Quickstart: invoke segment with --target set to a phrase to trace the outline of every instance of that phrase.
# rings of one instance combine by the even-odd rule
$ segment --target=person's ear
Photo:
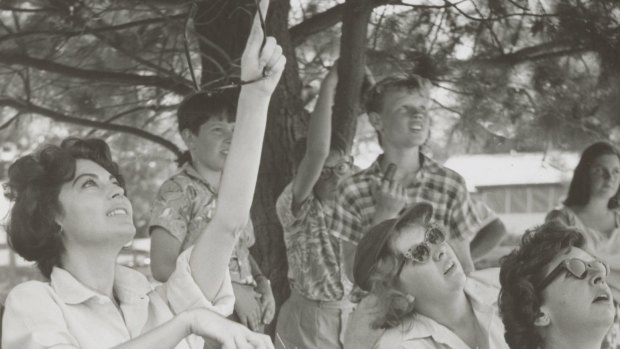
[[[381,131],[382,129],[382,120],[379,114],[375,112],[368,112],[368,118],[370,123],[377,131]]]
[[[415,300],[415,297],[414,296],[410,294],[406,294],[406,296],[405,297],[409,304],[413,304]]]
[[[534,322],[534,325],[540,327],[545,327],[549,325],[551,321],[547,311],[542,309],[541,309],[537,315],[537,316]]]
[[[195,135],[192,133],[190,129],[183,129],[180,134],[183,141],[188,149],[193,150],[194,143],[195,139]]]

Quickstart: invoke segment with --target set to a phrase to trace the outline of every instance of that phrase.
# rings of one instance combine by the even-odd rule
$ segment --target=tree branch
[[[87,119],[70,116],[20,99],[4,96],[0,96],[0,106],[10,107],[24,113],[28,113],[37,114],[51,119],[56,121],[89,127],[95,127],[102,130],[107,130],[130,134],[155,143],[160,145],[173,153],[178,157],[182,154],[181,150],[173,143],[164,138],[138,128],[123,125],[108,123]]]
[[[33,68],[74,78],[131,85],[137,85],[155,87],[161,88],[182,95],[186,95],[192,92],[191,84],[184,80],[168,78],[164,77],[132,74],[109,71],[91,70],[72,67],[51,61],[28,56],[24,54],[18,53],[0,52],[0,62],[11,65],[19,65]]]
[[[298,46],[301,44],[310,36],[325,30],[341,22],[344,9],[344,4],[339,4],[323,12],[316,14],[310,18],[290,28],[289,32],[293,46]],[[451,7],[455,7],[465,0],[454,3],[447,2],[445,5],[419,5],[404,3],[399,0],[371,0],[371,6],[374,8],[385,5],[399,5],[413,8],[434,9],[443,9]]]
[[[34,13],[41,12],[57,12],[60,10],[53,8],[21,8],[2,5],[0,5],[0,11],[24,12]]]
[[[309,36],[320,32],[341,22],[343,13],[346,5],[343,3],[335,6],[323,12],[316,14],[310,18],[290,28],[289,32],[293,46],[298,46],[304,42]],[[376,7],[387,4],[395,1],[389,0],[371,0],[372,7]]]
[[[105,26],[94,28],[87,27],[77,30],[46,30],[28,31],[13,33],[0,37],[0,42],[35,35],[55,35],[67,37],[79,36],[80,35],[100,33],[123,30],[134,27],[143,26],[174,20],[183,19],[187,14],[179,14],[165,17],[151,18],[117,25]]]
[[[549,42],[542,44],[524,48],[511,53],[496,56],[491,58],[481,59],[474,59],[472,62],[498,64],[505,64],[512,65],[527,61],[532,61],[569,55],[571,54],[582,53],[593,49],[593,44],[565,42]]]

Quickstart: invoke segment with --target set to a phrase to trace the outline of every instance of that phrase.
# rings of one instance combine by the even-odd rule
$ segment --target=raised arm
[[[322,82],[316,104],[311,116],[307,137],[307,145],[304,156],[299,165],[298,170],[293,180],[293,187],[292,185],[293,196],[292,212],[296,214],[299,207],[306,199],[310,194],[321,173],[325,161],[329,154],[330,146],[331,132],[332,109],[334,102],[335,90],[337,82],[337,68],[335,63]]]
[[[229,260],[239,232],[245,225],[249,218],[249,213],[255,189],[270,99],[283,71],[286,60],[282,54],[282,50],[273,37],[268,37],[261,48],[264,34],[260,27],[260,21],[257,13],[241,61],[241,77],[243,81],[257,81],[243,86],[239,97],[236,124],[220,184],[217,209],[211,222],[197,241],[190,259],[192,275],[208,300],[213,300],[219,292],[228,269]],[[260,6],[263,14],[267,14],[268,0],[261,0]]]

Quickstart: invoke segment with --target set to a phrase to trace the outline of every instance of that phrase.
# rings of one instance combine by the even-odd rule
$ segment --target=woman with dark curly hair
[[[606,142],[597,142],[587,147],[582,154],[573,176],[566,199],[562,208],[551,211],[545,220],[558,220],[567,225],[577,227],[584,235],[586,248],[609,264],[611,272],[608,281],[616,299],[620,299],[620,213],[618,200],[620,193],[620,153],[616,147]]]
[[[505,338],[511,349],[599,349],[607,332],[613,323],[615,312],[611,291],[606,282],[608,271],[606,264],[584,250],[585,240],[580,231],[556,221],[551,221],[531,231],[526,232],[521,241],[521,245],[502,260],[500,274],[501,290],[499,300],[500,310],[506,331]]]
[[[32,154],[21,157],[9,169],[8,196],[14,201],[7,230],[10,245],[21,256],[36,263],[48,282],[30,281],[16,286],[7,297],[2,332],[2,349],[83,348],[123,348],[200,349],[205,345],[205,340],[222,348],[274,348],[269,338],[223,318],[232,312],[234,299],[227,265],[240,229],[247,222],[256,182],[269,102],[285,65],[282,51],[273,38],[267,38],[264,45],[259,20],[255,19],[241,62],[243,80],[255,82],[243,86],[239,99],[237,119],[221,181],[219,209],[194,246],[181,254],[177,260],[176,268],[166,283],[153,288],[141,273],[116,264],[116,259],[123,246],[131,241],[135,233],[131,203],[125,195],[124,181],[106,143],[101,140],[66,139],[60,146],[49,145]],[[266,11],[268,0],[262,0],[261,7]]]
[[[452,248],[447,242],[445,229],[431,221],[433,207],[429,204],[421,203],[411,208],[398,218],[385,221],[371,228],[362,239],[357,248],[354,266],[354,277],[357,285],[370,293],[355,310],[349,323],[345,340],[345,348],[453,349],[508,349],[503,337],[504,327],[497,313],[496,301],[499,289],[489,282],[490,276],[485,279],[481,275],[466,275]]]
[[[551,211],[547,216],[546,220],[558,220],[567,225],[577,227],[582,233],[585,240],[585,249],[592,252],[594,256],[603,260],[609,265],[610,273],[607,279],[615,299],[620,301],[620,213],[618,200],[620,193],[620,151],[613,145],[607,142],[596,142],[587,147],[582,154],[571,181],[567,197],[562,207]],[[603,348],[620,348],[620,322],[617,317],[615,323],[605,341]],[[616,307],[620,309],[616,302]]]

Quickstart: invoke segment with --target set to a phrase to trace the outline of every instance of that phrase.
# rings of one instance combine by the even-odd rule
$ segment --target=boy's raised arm
[[[243,81],[257,81],[243,86],[239,97],[236,123],[220,185],[217,210],[211,222],[196,243],[190,261],[193,276],[208,300],[213,300],[218,293],[228,269],[228,265],[238,233],[247,223],[255,189],[270,99],[284,69],[286,59],[282,54],[282,50],[273,37],[266,37],[264,48],[262,45],[264,34],[261,28],[259,16],[257,12],[241,61],[241,77]],[[260,0],[260,7],[266,16],[269,0]]]
[[[303,203],[310,194],[315,184],[319,178],[325,161],[329,155],[331,136],[331,131],[332,109],[334,102],[334,98],[337,81],[337,66],[334,64],[322,82],[316,104],[311,116],[308,132],[306,139],[307,145],[304,156],[299,165],[298,170],[293,180],[293,185],[292,189],[293,195],[293,212],[295,213],[300,204]]]

